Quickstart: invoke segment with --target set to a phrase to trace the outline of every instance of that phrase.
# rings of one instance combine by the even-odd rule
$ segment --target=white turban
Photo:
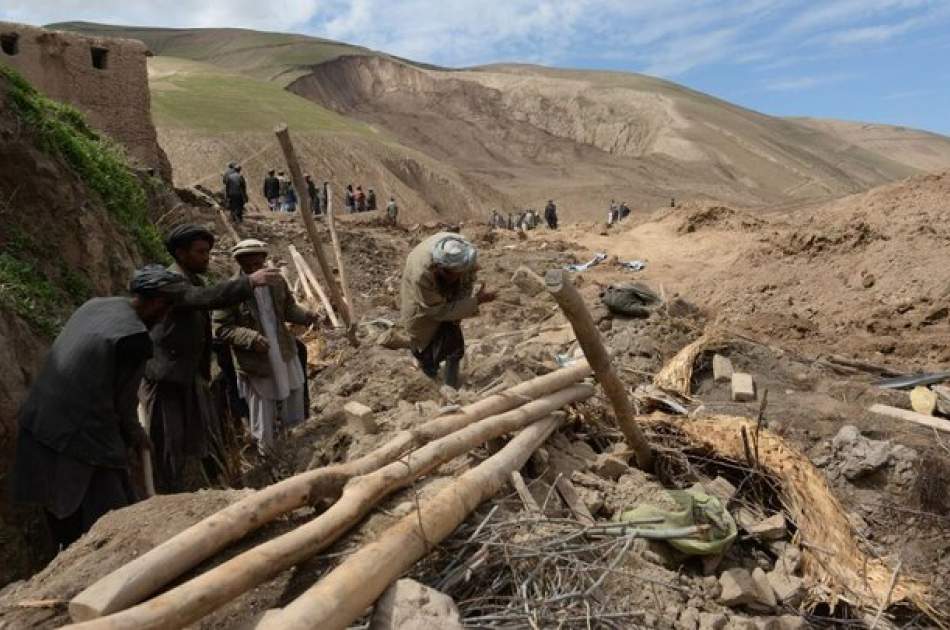
[[[438,240],[433,246],[431,255],[434,262],[438,266],[451,271],[463,272],[473,269],[477,261],[477,250],[472,244],[460,236],[453,234],[447,234]]]

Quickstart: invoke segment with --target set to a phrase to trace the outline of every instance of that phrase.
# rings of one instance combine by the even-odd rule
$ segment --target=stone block
[[[352,430],[357,432],[372,433],[378,432],[378,426],[376,422],[375,415],[371,408],[361,403],[354,401],[350,401],[345,404],[343,408],[348,424]]]
[[[719,598],[721,603],[727,606],[734,607],[746,605],[757,601],[757,589],[750,573],[746,569],[734,568],[723,572],[720,576],[721,593]]]
[[[609,480],[616,480],[631,469],[620,456],[610,453],[602,453],[596,457],[591,467],[592,471],[599,476]]]
[[[783,513],[777,513],[777,514],[751,525],[745,527],[746,531],[752,536],[761,540],[768,541],[775,541],[784,539],[787,534],[786,522]]]
[[[721,613],[708,613],[704,612],[699,614],[699,630],[722,630],[727,625],[728,621],[727,616]]]
[[[767,573],[767,580],[778,601],[789,606],[796,607],[801,603],[805,593],[803,579],[777,569]]]
[[[719,383],[730,382],[734,372],[733,366],[731,360],[719,354],[714,354],[712,365],[713,368],[714,382]]]
[[[776,597],[767,575],[760,567],[756,567],[752,572],[751,577],[755,585],[756,593],[756,601],[751,604],[751,606],[768,610],[773,610],[777,605]]]
[[[736,402],[745,402],[754,401],[756,397],[755,383],[751,374],[737,372],[732,375],[731,383],[732,391],[732,400]]]
[[[455,602],[448,595],[404,577],[388,588],[376,603],[368,630],[462,630],[459,612]]]

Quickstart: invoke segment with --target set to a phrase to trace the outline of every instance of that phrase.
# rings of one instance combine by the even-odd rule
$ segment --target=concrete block
[[[755,383],[751,374],[737,372],[733,373],[731,382],[732,386],[732,399],[736,402],[743,402],[754,401],[756,397]]]
[[[714,382],[719,383],[731,381],[734,371],[731,360],[716,353],[713,358],[712,366],[713,368]]]
[[[354,401],[350,401],[345,404],[343,408],[348,424],[353,431],[368,433],[378,433],[378,426],[376,422],[375,415],[371,408],[361,403]]]

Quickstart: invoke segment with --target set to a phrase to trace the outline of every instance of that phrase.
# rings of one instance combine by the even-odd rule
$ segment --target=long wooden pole
[[[423,504],[419,510],[404,517],[373,542],[351,555],[325,577],[282,610],[257,626],[257,630],[308,630],[315,627],[324,630],[343,630],[358,618],[368,606],[375,602],[388,586],[460,525],[476,507],[499,491],[511,473],[522,468],[532,453],[540,447],[557,427],[560,418],[552,415],[524,429],[496,454],[462,475],[451,485]]]
[[[309,193],[286,123],[275,127],[275,133],[290,171],[294,186],[300,199],[304,202],[298,211],[299,216],[303,222],[312,245],[321,271],[327,283],[331,301],[344,319],[345,323],[348,329],[352,323],[349,319],[339,285],[334,277],[329,263],[323,250],[322,241],[317,230],[312,214],[307,210],[311,207]]]
[[[70,602],[69,611],[73,621],[83,621],[122,610],[142,601],[217,552],[282,515],[304,506],[321,497],[337,497],[348,480],[374,471],[422,445],[445,436],[483,418],[506,412],[534,399],[561,390],[591,375],[590,366],[584,361],[525,382],[469,405],[454,413],[436,418],[398,433],[391,440],[364,456],[347,462],[304,472],[262,489],[195,524],[142,555],[103,577],[81,592]]]
[[[635,453],[638,467],[644,470],[650,470],[652,465],[652,453],[646,438],[636,422],[635,414],[624,386],[614,369],[599,332],[583,300],[573,284],[571,276],[565,271],[555,269],[548,272],[545,277],[545,285],[558,304],[573,328],[576,337],[598,381],[611,403],[615,413],[619,427],[624,435],[627,443]]]
[[[118,613],[71,626],[77,630],[129,630],[181,628],[196,621],[245,592],[329,546],[363,518],[383,498],[436,468],[487,441],[523,428],[565,406],[589,398],[593,393],[593,387],[579,383],[502,414],[488,417],[423,446],[410,454],[348,484],[340,498],[326,511],[304,525],[251,549],[148,601]]]
[[[332,192],[327,185],[327,207],[326,211],[327,221],[327,225],[331,238],[331,242],[335,255],[339,277],[340,285],[342,289],[344,299],[349,310],[348,317],[348,321],[352,323],[357,321],[357,317],[355,313],[355,305],[349,287],[340,243],[337,232],[335,228],[335,216],[333,211],[332,196]]]

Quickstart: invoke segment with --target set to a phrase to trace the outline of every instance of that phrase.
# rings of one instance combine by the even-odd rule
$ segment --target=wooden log
[[[293,245],[289,245],[288,250],[298,272],[298,276],[300,280],[305,292],[316,306],[316,298],[312,295],[315,291],[331,321],[332,325],[336,328],[340,327],[340,322],[326,294],[317,279],[311,267]]]
[[[327,204],[326,215],[327,219],[326,223],[331,237],[331,242],[336,260],[340,284],[348,312],[347,322],[348,321],[354,324],[358,319],[355,313],[355,305],[350,291],[340,243],[337,232],[335,228],[335,219],[333,211],[332,197],[332,193],[327,186]]]
[[[583,525],[588,527],[595,524],[595,520],[587,506],[580,498],[577,493],[576,489],[570,480],[562,476],[558,476],[555,485],[561,496],[577,520]]]
[[[309,192],[286,124],[280,124],[275,129],[275,133],[290,171],[293,183],[297,193],[302,202],[300,210],[297,214],[303,222],[307,233],[313,247],[321,272],[326,280],[331,302],[335,305],[343,318],[348,328],[352,322],[348,320],[341,292],[325,254],[322,241],[317,230],[312,215],[308,210],[311,206]]]
[[[364,456],[347,462],[304,472],[265,488],[206,518],[100,579],[77,595],[69,605],[73,621],[81,621],[117,612],[142,601],[217,552],[274,519],[323,497],[336,497],[350,478],[371,473],[425,443],[438,439],[486,417],[506,412],[534,399],[560,390],[589,376],[591,372],[586,361],[522,383],[506,391],[466,406],[457,412],[436,418],[399,433],[391,440]]]
[[[95,619],[70,627],[83,630],[160,629],[181,628],[194,622],[245,592],[329,546],[369,513],[378,502],[397,490],[410,485],[414,480],[487,441],[523,428],[565,406],[586,399],[594,393],[590,385],[578,384],[545,396],[502,414],[488,417],[428,443],[402,458],[348,483],[341,497],[326,511],[302,526],[253,548],[146,602],[112,615]]]
[[[869,408],[870,412],[894,418],[911,422],[941,431],[950,433],[950,420],[935,417],[922,414],[912,411],[880,404],[875,404]]]
[[[387,530],[375,541],[350,556],[326,576],[277,614],[258,626],[258,630],[301,630],[315,628],[323,630],[344,629],[357,619],[399,577],[460,525],[476,507],[499,491],[510,473],[521,468],[530,456],[557,428],[558,418],[547,418],[524,429],[500,451],[475,468],[463,474],[451,485],[423,504],[419,511],[408,515]]]
[[[512,471],[510,475],[511,484],[520,498],[525,509],[529,514],[536,515],[540,514],[541,510],[533,496],[528,489],[519,471]]]
[[[563,270],[550,270],[545,277],[545,285],[555,299],[571,325],[584,354],[592,368],[597,380],[613,406],[617,421],[627,443],[636,456],[638,467],[644,470],[650,470],[652,463],[652,455],[650,447],[643,433],[636,423],[634,410],[627,395],[626,389],[616,373],[604,346],[599,332],[583,300],[574,286],[570,275]]]

